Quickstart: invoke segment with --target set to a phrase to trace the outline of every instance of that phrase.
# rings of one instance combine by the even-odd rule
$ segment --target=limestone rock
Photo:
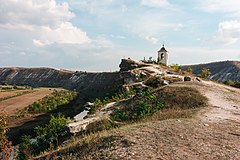
[[[143,63],[143,62],[135,60],[127,59],[122,59],[122,60],[119,66],[120,67],[120,71],[127,71],[137,68],[139,68],[147,65]]]

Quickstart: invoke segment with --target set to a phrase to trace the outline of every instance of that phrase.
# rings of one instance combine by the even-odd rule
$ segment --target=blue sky
[[[18,66],[23,67],[43,67],[62,68],[74,70],[91,71],[117,71],[121,58],[125,58],[130,57],[134,59],[140,59],[152,57],[156,60],[157,52],[164,42],[170,56],[170,63],[187,64],[203,63],[208,62],[226,60],[240,60],[240,1],[232,0],[165,0],[47,0],[0,0],[0,67]]]

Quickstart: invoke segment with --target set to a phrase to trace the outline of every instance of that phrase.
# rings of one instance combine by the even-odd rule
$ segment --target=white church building
[[[168,65],[168,52],[165,48],[163,43],[163,45],[162,48],[158,51],[158,55],[157,62],[160,63],[167,65]]]

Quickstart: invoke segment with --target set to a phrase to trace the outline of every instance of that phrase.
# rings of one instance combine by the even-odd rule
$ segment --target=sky
[[[24,67],[47,67],[86,71],[115,71],[120,70],[118,66],[122,58],[142,59],[152,57],[157,60],[157,52],[161,47],[163,43],[169,52],[169,60],[170,64],[194,64],[228,60],[240,60],[240,1],[236,0],[124,0],[0,0],[0,67],[9,67],[13,66]]]

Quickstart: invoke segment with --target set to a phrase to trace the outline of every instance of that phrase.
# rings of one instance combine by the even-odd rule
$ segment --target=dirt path
[[[205,89],[200,89],[201,92],[207,97],[208,97],[211,108],[210,112],[205,113],[205,116],[203,118],[204,121],[209,122],[215,122],[215,123],[223,121],[236,121],[240,122],[240,89],[238,89],[219,84],[211,82],[212,81],[204,81]]]
[[[35,101],[44,97],[52,92],[52,91],[46,88],[42,88],[40,89],[36,89],[36,91],[31,93],[25,94],[21,96],[16,97],[1,101],[0,102],[0,114],[6,113],[8,116],[14,115],[17,111],[22,109],[33,103]]]
[[[115,134],[121,138],[114,147],[110,148],[109,151],[114,158],[119,159],[134,159],[138,160],[153,159],[171,160],[173,159],[190,160],[201,159],[210,160],[215,159],[232,160],[236,160],[240,159],[240,94],[240,90],[212,82],[204,81],[197,84],[192,82],[188,83],[173,84],[179,86],[188,86],[196,88],[209,99],[209,106],[198,113],[197,116],[191,119],[183,119],[152,122],[125,127]]]

